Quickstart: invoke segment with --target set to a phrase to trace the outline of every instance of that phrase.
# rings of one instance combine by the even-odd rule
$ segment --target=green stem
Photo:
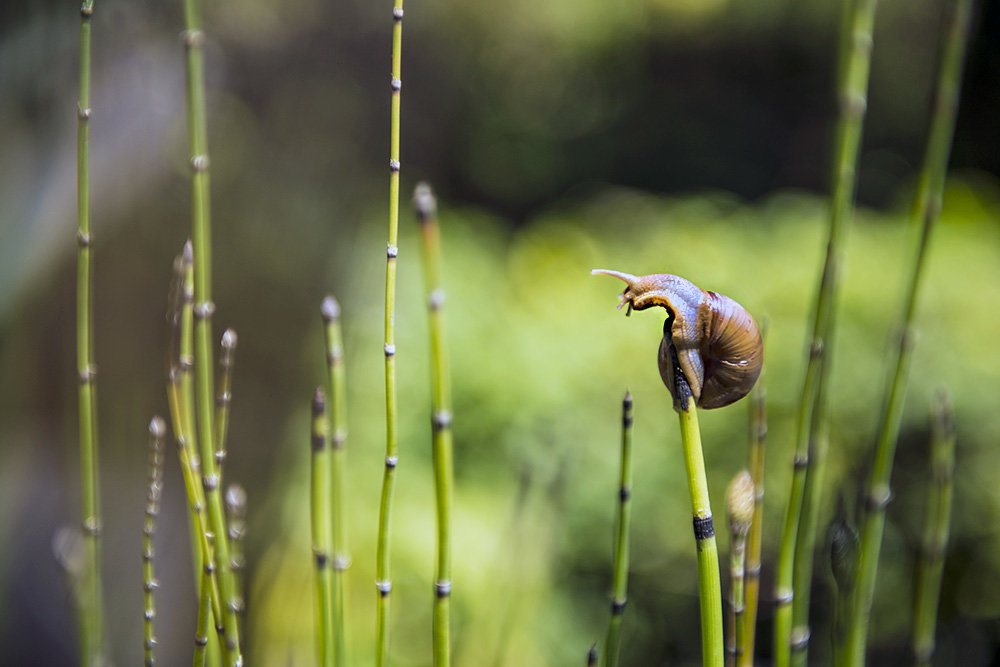
[[[340,667],[347,664],[345,622],[345,572],[350,563],[350,556],[347,550],[345,533],[346,521],[344,500],[345,496],[344,463],[347,432],[346,409],[346,374],[339,303],[331,296],[327,296],[321,307],[324,324],[330,401],[329,428],[332,450],[330,455],[331,497],[332,508],[331,525],[333,567],[332,582],[334,661]]]
[[[918,567],[914,618],[913,623],[913,648],[915,664],[921,667],[929,667],[935,650],[935,632],[944,562],[949,536],[955,465],[955,440],[954,419],[950,398],[947,393],[941,393],[933,408],[933,438],[931,452],[932,483],[928,493],[928,503],[924,526],[921,552]]]
[[[920,226],[921,232],[901,310],[898,344],[895,350],[894,371],[885,392],[866,499],[866,509],[862,524],[854,614],[847,634],[846,649],[840,655],[851,665],[863,665],[885,518],[885,508],[889,499],[892,467],[900,426],[912,349],[913,321],[920,282],[932,233],[940,214],[941,202],[954,131],[973,4],[972,0],[956,0],[948,26],[940,62],[938,83],[929,136],[912,213],[913,224]]]
[[[720,667],[724,664],[723,623],[719,558],[714,529],[696,408],[688,389],[687,398],[680,400],[679,421],[694,524],[698,566],[698,580],[702,641],[702,662],[705,667]],[[684,382],[682,373],[676,373],[679,383]]]
[[[618,513],[614,552],[611,614],[605,641],[604,658],[606,667],[617,667],[619,660],[622,619],[627,600],[627,590],[629,567],[629,533],[631,509],[633,399],[627,390],[622,403],[622,426]]]
[[[754,485],[755,493],[754,514],[747,540],[747,551],[745,573],[745,610],[742,620],[745,647],[742,653],[736,657],[739,667],[751,667],[754,662],[754,655],[756,624],[759,594],[763,532],[763,515],[765,460],[767,429],[765,365],[751,394],[751,442],[749,468]],[[762,335],[766,343],[766,324],[762,328]]]
[[[743,618],[745,611],[745,588],[744,584],[746,547],[747,539],[745,535],[733,535],[731,541],[730,560],[731,596],[730,612],[731,616],[730,625],[732,632],[730,656],[732,664],[736,663],[746,651],[746,630],[743,623]]]
[[[245,640],[245,600],[243,573],[245,566],[244,543],[246,532],[246,516],[247,494],[243,486],[236,484],[230,484],[227,488],[225,498],[228,523],[228,533],[231,551],[231,562],[237,597],[241,641]],[[241,651],[245,650],[241,643]]]
[[[100,519],[98,457],[98,437],[96,423],[96,367],[93,356],[93,333],[91,244],[89,187],[89,140],[91,57],[91,21],[94,0],[83,0],[80,9],[80,31],[77,157],[78,248],[76,325],[77,333],[77,368],[79,380],[79,425],[82,514],[85,558],[80,611],[80,665],[95,665],[102,661],[103,647],[102,588],[100,570]]]
[[[826,463],[826,390],[831,362],[832,334],[834,329],[847,225],[853,214],[858,158],[867,103],[867,94],[873,42],[872,31],[877,0],[846,0],[853,4],[844,27],[850,32],[841,39],[842,54],[839,61],[838,92],[840,109],[834,147],[829,234],[824,265],[818,289],[812,341],[799,411],[793,488],[797,496],[790,498],[781,547],[777,580],[778,609],[775,622],[775,666],[806,665],[809,634],[808,616],[816,526]]]
[[[142,553],[144,618],[144,664],[148,667],[154,667],[154,651],[156,643],[154,630],[155,608],[154,594],[158,584],[155,578],[154,565],[154,548],[153,544],[162,488],[162,469],[163,463],[162,448],[167,426],[160,417],[154,417],[149,424],[149,455],[147,495],[143,528],[143,549]]]
[[[432,404],[432,436],[437,518],[437,533],[434,610],[433,615],[433,664],[439,667],[451,665],[450,626],[451,560],[451,513],[453,502],[452,412],[448,358],[443,316],[445,294],[441,279],[441,245],[435,198],[427,184],[419,184],[415,191],[414,200],[421,231],[431,350]]]
[[[215,458],[216,451],[213,403],[213,378],[211,318],[214,308],[211,291],[211,231],[209,189],[209,162],[207,143],[203,52],[204,36],[200,23],[200,14],[196,0],[184,0],[188,137],[188,144],[192,177],[192,234],[194,261],[194,287],[196,406],[204,490],[210,526],[215,537],[214,560],[223,601],[222,624],[225,636],[224,653],[227,664],[236,665],[242,662],[236,613],[237,603],[230,563],[228,544],[220,485]]]
[[[238,338],[235,329],[228,328],[221,338],[219,366],[219,377],[216,398],[216,413],[215,456],[217,467],[217,473],[221,479],[223,466],[226,456],[226,444],[232,395],[232,372]]]
[[[395,364],[395,320],[396,258],[398,251],[399,185],[400,158],[399,153],[401,50],[403,10],[403,0],[394,0],[393,18],[394,22],[392,44],[392,88],[390,122],[390,163],[389,224],[386,269],[385,298],[385,331],[384,339],[386,406],[386,455],[380,503],[376,557],[377,617],[376,666],[381,667],[386,663],[389,649],[389,621],[391,588],[390,547],[391,513],[398,453],[397,417],[398,413]]]
[[[312,546],[316,570],[317,630],[316,634],[320,665],[331,667],[334,663],[334,648],[330,570],[330,530],[331,520],[329,451],[327,445],[327,420],[324,394],[322,388],[317,388],[312,403],[311,454],[311,524]]]

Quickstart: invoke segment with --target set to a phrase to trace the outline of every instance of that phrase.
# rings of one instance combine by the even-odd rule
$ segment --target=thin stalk
[[[332,512],[330,529],[333,564],[332,582],[334,662],[339,667],[347,664],[345,622],[345,572],[350,563],[350,557],[346,547],[345,527],[346,523],[344,498],[345,494],[344,465],[347,432],[346,413],[346,372],[344,360],[343,337],[340,321],[340,308],[333,296],[324,298],[321,308],[324,324],[330,402],[329,419],[329,429],[331,444],[330,467]]]
[[[728,625],[730,629],[730,636],[727,646],[727,663],[734,666],[746,650],[746,640],[743,616],[745,609],[744,577],[746,561],[745,557],[747,538],[755,513],[755,487],[750,472],[743,470],[735,476],[728,487],[726,497],[726,506],[730,537],[730,575],[731,589]]]
[[[606,667],[616,667],[619,662],[622,618],[627,602],[627,590],[629,567],[629,533],[631,509],[633,400],[630,392],[626,391],[622,404],[622,426],[620,476],[617,524],[614,553],[611,614],[605,641],[604,658]]]
[[[813,551],[826,457],[825,416],[826,389],[831,361],[831,346],[845,251],[846,226],[852,217],[858,158],[867,103],[867,93],[873,42],[872,31],[877,0],[846,0],[853,5],[845,25],[850,34],[841,39],[841,46],[848,51],[840,56],[838,82],[839,114],[834,147],[829,233],[823,270],[817,292],[814,325],[799,411],[792,485],[780,549],[776,588],[777,607],[775,622],[774,663],[778,667],[787,667],[793,659],[796,665],[805,665],[809,637],[808,616]]]
[[[153,667],[156,642],[154,630],[155,608],[154,594],[158,586],[154,570],[154,548],[153,544],[162,488],[162,474],[163,464],[162,449],[167,427],[161,417],[154,417],[149,424],[149,454],[147,494],[143,527],[143,549],[142,553],[144,618],[144,664],[148,667]]]
[[[419,184],[415,190],[414,201],[420,226],[428,310],[428,319],[431,349],[432,440],[436,499],[437,530],[434,611],[433,616],[433,664],[439,667],[451,665],[450,626],[451,562],[451,514],[454,482],[452,444],[452,412],[448,359],[443,314],[445,295],[441,279],[441,244],[435,197],[427,184]]]
[[[317,388],[312,401],[311,452],[311,503],[310,507],[312,546],[316,569],[317,645],[321,666],[330,667],[334,664],[334,644],[332,618],[332,604],[329,560],[330,546],[331,505],[330,500],[330,466],[327,439],[328,434],[325,397],[322,388]]]
[[[893,372],[885,393],[867,492],[866,506],[862,524],[854,616],[847,635],[847,650],[841,653],[853,665],[863,665],[885,518],[885,508],[889,501],[891,472],[901,420],[912,350],[913,322],[919,288],[931,235],[940,215],[941,203],[956,119],[966,50],[968,46],[973,0],[956,0],[948,25],[941,57],[936,97],[932,114],[930,132],[912,212],[912,220],[921,230],[908,284],[903,298]]]
[[[204,488],[210,526],[215,537],[214,560],[223,601],[222,621],[225,637],[224,656],[227,663],[233,665],[242,663],[236,609],[236,599],[231,568],[219,476],[215,459],[216,450],[213,403],[213,379],[211,318],[214,308],[211,292],[211,230],[209,188],[209,163],[207,144],[203,51],[204,39],[197,0],[184,0],[188,141],[192,181],[192,234],[194,261],[194,289],[196,400],[197,421],[201,454],[202,484]]]
[[[77,369],[79,381],[79,424],[82,525],[84,537],[85,559],[79,619],[80,665],[95,665],[102,661],[103,648],[102,587],[100,569],[100,519],[98,457],[98,437],[96,423],[96,368],[93,355],[93,331],[90,208],[89,163],[89,142],[91,55],[91,22],[94,0],[83,0],[80,7],[79,92],[78,106],[77,160],[78,246],[76,329],[77,335]]]
[[[189,239],[175,262],[175,288],[171,294],[168,317],[171,327],[171,351],[177,350],[177,358],[169,362],[168,379],[168,399],[174,431],[176,435],[189,505],[189,525],[194,577],[197,582],[198,610],[193,661],[194,667],[201,667],[210,658],[212,666],[218,664],[218,636],[222,631],[218,586],[214,568],[205,566],[212,563],[212,534],[208,532],[203,489],[197,481],[200,475],[200,465],[195,427],[195,400],[193,375],[194,322],[193,313],[194,289],[194,265],[192,244]],[[214,617],[217,634],[208,633],[209,622]]]
[[[761,556],[763,537],[763,505],[765,490],[765,454],[767,434],[766,392],[766,362],[750,397],[750,422],[751,440],[749,468],[755,491],[754,498],[754,513],[747,539],[745,577],[745,610],[742,621],[745,646],[743,651],[737,658],[737,664],[741,667],[749,667],[753,666],[761,566]],[[766,343],[766,323],[762,327],[762,335]]]
[[[386,418],[386,454],[380,502],[376,560],[376,587],[378,592],[377,611],[376,666],[381,667],[386,663],[389,649],[389,621],[391,588],[390,549],[391,513],[398,453],[397,419],[398,415],[395,363],[395,317],[396,259],[398,251],[399,185],[400,160],[399,149],[401,73],[401,53],[403,0],[394,0],[393,19],[390,132],[390,151],[389,226],[386,258],[384,355],[385,359]]]
[[[245,488],[238,484],[229,484],[225,496],[231,554],[231,565],[236,589],[241,641],[245,640],[245,617],[246,613],[244,575],[245,564],[244,545],[246,529],[247,495]],[[241,651],[245,648],[241,645]]]
[[[705,667],[721,667],[724,663],[722,600],[718,550],[716,542],[696,408],[688,389],[686,393],[678,392],[681,408],[678,412],[686,472],[693,515],[693,523],[697,550],[698,578],[702,642],[702,662]],[[679,385],[688,385],[682,373],[675,373]]]
[[[915,664],[921,667],[929,667],[934,654],[936,624],[944,562],[948,544],[955,468],[955,437],[954,418],[950,398],[946,392],[942,392],[933,405],[933,438],[931,452],[931,486],[929,490],[920,557],[918,564],[915,609],[913,623],[913,648]]]
[[[238,337],[235,329],[229,328],[223,333],[220,346],[219,371],[218,386],[216,396],[216,413],[215,456],[217,468],[217,474],[222,477],[223,465],[227,454],[226,445],[230,411],[232,400],[232,373]]]

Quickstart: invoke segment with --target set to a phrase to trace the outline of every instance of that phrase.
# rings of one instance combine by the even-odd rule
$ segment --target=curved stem
[[[166,430],[165,424],[161,418],[155,416],[149,424],[149,452],[146,507],[143,528],[143,549],[142,553],[144,626],[144,664],[148,667],[154,667],[154,651],[156,643],[154,630],[155,608],[154,594],[158,584],[155,578],[154,567],[154,550],[153,541],[155,533],[162,487],[162,448]]]
[[[403,9],[403,0],[394,0],[392,51],[392,88],[390,130],[390,163],[389,226],[386,269],[384,351],[385,359],[386,415],[386,456],[380,503],[378,533],[376,551],[376,586],[378,591],[377,614],[376,664],[380,667],[386,663],[389,647],[389,620],[391,587],[390,550],[391,511],[395,481],[395,472],[398,459],[397,408],[394,330],[396,278],[396,258],[398,250],[399,178],[400,165],[399,152],[401,49]]]

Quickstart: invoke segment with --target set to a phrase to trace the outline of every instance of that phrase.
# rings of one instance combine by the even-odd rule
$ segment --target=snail
[[[628,283],[620,298],[619,309],[627,304],[627,316],[633,311],[661,305],[668,313],[658,354],[658,364],[661,377],[674,399],[675,410],[687,409],[686,395],[675,378],[675,368],[681,371],[697,406],[706,409],[724,407],[747,395],[757,380],[763,365],[763,341],[757,325],[752,316],[737,302],[726,296],[701,289],[686,279],[668,274],[637,276],[614,270],[594,269],[591,273],[613,276]]]

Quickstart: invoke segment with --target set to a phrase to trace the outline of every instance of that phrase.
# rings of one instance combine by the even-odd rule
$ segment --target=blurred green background
[[[455,403],[456,497],[454,616],[457,665],[578,665],[607,622],[621,396],[630,386],[636,409],[632,576],[622,652],[626,665],[688,664],[698,660],[697,594],[688,502],[674,415],[654,362],[663,320],[659,313],[616,314],[617,281],[587,275],[592,267],[677,274],[733,297],[770,325],[767,352],[770,423],[760,655],[768,656],[774,553],[790,470],[793,420],[803,369],[805,334],[825,236],[827,165],[835,106],[831,94],[840,3],[780,1],[410,0],[404,27],[402,153],[404,199],[418,179],[430,179],[440,196]],[[333,292],[344,306],[349,384],[350,651],[358,665],[370,662],[374,625],[374,535],[383,457],[382,321],[386,227],[391,2],[211,1],[206,8],[217,332],[231,325],[239,332],[227,478],[249,492],[249,659],[252,665],[312,664],[312,576],[307,520],[308,400],[325,371],[318,303]],[[0,6],[0,571],[0,664],[70,664],[76,646],[69,597],[50,545],[57,527],[79,521],[75,355],[75,117],[78,20],[74,4],[39,0]],[[142,621],[140,555],[148,419],[164,411],[165,314],[171,263],[189,230],[179,2],[98,0],[94,16],[92,155],[97,348],[106,602],[113,658],[121,665],[140,661]],[[873,619],[873,664],[906,662],[912,573],[928,474],[928,402],[945,385],[955,396],[959,436],[957,498],[941,608],[939,659],[942,664],[989,664],[1000,645],[1000,203],[1000,57],[997,3],[985,3],[972,48],[944,211],[928,267]],[[915,236],[906,217],[928,115],[942,2],[886,0],[879,5],[869,110],[834,365],[831,464],[824,523],[841,496],[853,500],[873,437],[893,320]],[[433,524],[426,327],[413,215],[402,208],[397,343],[402,429],[394,530],[394,664],[429,665]],[[188,661],[195,621],[183,488],[171,448],[157,544],[159,657],[164,665]],[[701,414],[709,477],[720,527],[724,486],[747,458],[747,406]],[[820,556],[815,577],[813,659],[827,659],[831,605],[826,560]]]

